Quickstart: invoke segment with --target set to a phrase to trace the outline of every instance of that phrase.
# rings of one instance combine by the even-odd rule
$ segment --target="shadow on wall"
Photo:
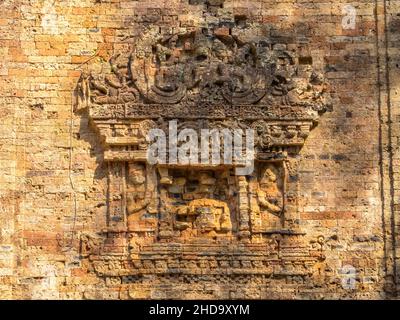
[[[95,159],[97,165],[94,174],[94,179],[99,180],[104,179],[107,175],[107,169],[106,164],[104,161],[103,145],[102,144],[98,137],[98,135],[95,130],[90,124],[89,118],[87,113],[83,112],[79,113],[80,119],[80,123],[78,135],[78,139],[82,140],[89,143],[91,147],[90,150],[90,157]]]

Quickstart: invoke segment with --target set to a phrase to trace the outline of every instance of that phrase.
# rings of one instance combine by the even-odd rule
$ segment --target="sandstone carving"
[[[119,53],[109,59],[110,73],[105,75],[83,73],[79,86],[78,109],[87,108],[89,102],[96,105],[124,104],[129,102],[151,104],[173,105],[181,102],[186,107],[219,102],[230,105],[264,104],[286,106],[301,106],[312,110],[323,111],[326,103],[324,97],[326,86],[323,76],[311,68],[305,69],[300,76],[295,54],[284,46],[263,41],[248,40],[238,35],[221,35],[216,32],[206,35],[200,30],[187,33],[169,35],[165,37],[150,29],[134,52],[124,55]]]
[[[211,236],[216,236],[218,232],[228,233],[232,228],[230,217],[230,211],[226,203],[212,199],[197,199],[192,201],[186,206],[178,209],[176,213],[176,228],[181,229],[193,228],[199,230],[202,235],[206,233]]]
[[[272,168],[266,168],[262,175],[261,179],[259,183],[259,188],[257,191],[257,195],[259,206],[264,209],[273,214],[278,215],[282,214],[283,206],[283,195],[279,188],[277,184],[277,176],[274,172]]]
[[[84,250],[91,253],[91,260],[98,276],[116,277],[135,276],[146,274],[169,274],[190,275],[207,272],[215,276],[230,272],[247,275],[307,275],[307,268],[321,260],[322,253],[315,254],[311,245],[307,244],[300,226],[295,201],[287,195],[297,193],[297,183],[287,177],[296,174],[296,156],[327,106],[326,85],[323,75],[309,66],[300,65],[296,51],[288,49],[286,45],[267,38],[247,37],[241,26],[233,26],[229,32],[222,32],[218,26],[161,34],[157,28],[148,28],[137,42],[133,51],[117,53],[109,59],[108,68],[103,73],[83,72],[77,90],[77,111],[85,111],[99,134],[104,148],[104,160],[109,165],[108,188],[108,228],[96,250]],[[197,133],[204,129],[238,130],[255,129],[255,171],[247,175],[235,175],[235,168],[241,165],[238,161],[228,165],[205,166],[201,164],[150,164],[147,158],[148,143],[146,136],[151,128],[162,129],[169,140],[168,123],[174,119],[179,130],[190,129]],[[93,246],[86,239],[84,248]],[[231,255],[236,256],[232,261],[225,258]],[[291,259],[296,256],[296,265]]]
[[[137,213],[147,208],[150,203],[150,197],[146,184],[146,180],[145,169],[143,165],[131,163],[129,165],[128,178],[128,185],[126,193],[127,197],[127,214],[130,215]]]

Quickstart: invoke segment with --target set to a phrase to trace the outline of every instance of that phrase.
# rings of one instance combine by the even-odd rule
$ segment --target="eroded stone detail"
[[[94,106],[134,103],[173,105],[181,103],[181,108],[205,106],[212,104],[239,105],[257,104],[287,106],[300,106],[311,111],[322,111],[325,106],[324,95],[326,84],[322,75],[309,66],[300,66],[295,52],[288,50],[285,45],[242,34],[234,28],[230,29],[231,34],[223,28],[195,30],[191,32],[168,35],[161,35],[156,28],[147,30],[134,52],[124,55],[119,53],[110,58],[109,63],[110,72],[106,74],[83,73],[78,88],[78,109]],[[109,107],[96,109],[110,112]],[[261,31],[254,28],[251,32],[257,33]]]

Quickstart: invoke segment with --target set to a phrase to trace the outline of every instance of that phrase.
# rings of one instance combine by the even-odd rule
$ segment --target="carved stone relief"
[[[257,36],[257,25],[249,32],[238,26],[233,26],[225,34],[217,26],[163,35],[158,28],[149,28],[137,42],[132,52],[120,52],[110,58],[107,71],[101,73],[83,72],[77,87],[77,112],[87,112],[103,143],[105,160],[108,164],[108,227],[100,236],[103,240],[96,250],[89,249],[94,242],[83,238],[84,255],[91,254],[97,274],[112,276],[169,273],[178,270],[182,274],[202,271],[222,273],[229,269],[237,272],[271,274],[273,265],[282,267],[282,274],[292,255],[296,256],[302,270],[293,272],[307,273],[307,265],[314,263],[324,255],[314,254],[303,238],[294,195],[298,192],[296,179],[289,179],[296,175],[296,155],[327,106],[326,83],[323,76],[310,65],[300,64],[296,51],[272,39]],[[202,129],[224,128],[229,129],[255,129],[255,170],[249,175],[235,175],[234,170],[238,164],[213,166],[168,164],[151,165],[147,159],[148,142],[145,137],[151,128],[163,129],[168,137],[167,122],[174,119],[179,129],[190,128],[198,132]],[[228,255],[237,255],[235,262],[225,260]],[[201,258],[205,252],[208,257],[207,262]]]

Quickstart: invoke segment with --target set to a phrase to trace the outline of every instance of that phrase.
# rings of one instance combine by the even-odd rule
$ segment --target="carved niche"
[[[272,265],[286,266],[294,256],[300,263],[298,272],[307,272],[306,267],[319,259],[304,242],[296,202],[298,187],[296,172],[296,157],[310,132],[327,106],[326,85],[323,75],[308,65],[300,63],[296,52],[274,39],[253,37],[241,27],[232,27],[229,33],[222,32],[217,26],[164,35],[156,28],[149,28],[137,42],[132,52],[116,54],[110,58],[108,67],[104,73],[83,72],[77,88],[77,111],[88,113],[90,121],[96,129],[104,147],[104,160],[108,165],[107,228],[98,234],[95,242],[85,235],[86,242],[99,243],[98,236],[103,238],[90,256],[99,275],[112,276],[154,274],[174,272],[191,273],[204,269],[219,273],[227,272],[227,267],[238,272],[272,274]],[[169,120],[176,120],[178,128],[190,128],[198,131],[205,128],[255,129],[255,170],[251,175],[236,176],[234,170],[239,164],[209,166],[199,165],[150,165],[146,156],[148,147],[147,134],[151,128],[165,129]],[[84,244],[85,255],[90,255],[90,245]],[[232,261],[226,257],[236,256]]]

